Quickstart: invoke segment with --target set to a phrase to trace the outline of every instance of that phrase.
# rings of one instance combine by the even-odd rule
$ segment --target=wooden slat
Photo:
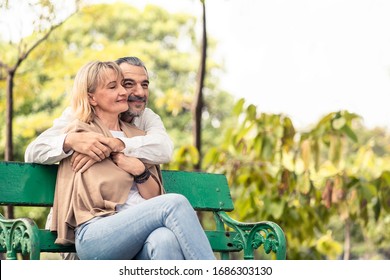
[[[234,252],[241,251],[234,245],[233,241],[234,237],[239,233],[233,232],[209,231],[205,231],[206,234],[212,247],[214,252]]]
[[[57,169],[57,165],[42,165],[26,163],[12,162],[0,162],[0,204],[7,205],[23,205],[46,206],[51,206],[53,202],[56,177]]]
[[[172,171],[163,171],[163,181],[165,189],[169,193],[180,193],[186,197],[194,208],[200,210],[217,210],[232,211],[234,208],[227,181],[225,176],[221,174],[214,174],[198,172]]]
[[[71,245],[72,246],[66,246],[54,244],[57,235],[54,233],[48,230],[40,230],[39,236],[40,238],[40,242],[41,252],[75,252],[75,246]]]
[[[5,205],[17,205],[21,206],[25,205],[38,206],[51,206],[53,202],[56,177],[57,169],[57,165],[44,165],[28,163],[12,162],[0,162],[0,204]],[[172,171],[164,170],[162,171],[164,187],[168,193],[180,193],[187,197],[194,208],[198,210],[217,210],[232,211],[234,207],[232,201],[228,184],[225,176],[221,174],[214,174],[198,172]]]
[[[205,231],[208,238],[212,248],[214,252],[233,252],[240,250],[234,246],[233,242],[234,236],[238,233],[232,232],[209,231]],[[53,233],[48,230],[40,230],[39,234],[40,242],[41,252],[49,252],[53,253],[64,252],[75,252],[75,246],[71,245],[72,246],[66,246],[54,244],[56,238],[56,234]],[[5,248],[0,245],[0,252],[6,252]]]

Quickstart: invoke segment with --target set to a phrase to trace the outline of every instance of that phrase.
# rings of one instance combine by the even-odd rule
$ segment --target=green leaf
[[[379,199],[377,198],[376,197],[373,201],[373,205],[374,217],[375,221],[378,222],[380,216],[381,210],[381,204]]]
[[[353,141],[356,143],[358,142],[358,138],[356,134],[353,131],[349,125],[345,125],[341,130]]]
[[[380,195],[381,203],[383,207],[384,210],[388,213],[390,213],[390,187],[389,185],[385,185],[387,186],[382,187],[380,191]]]
[[[369,201],[377,194],[376,187],[375,185],[368,183],[364,183],[366,184],[362,184],[360,188],[361,195],[361,199],[362,198],[366,200]]]
[[[270,212],[273,217],[277,220],[279,220],[281,217],[284,211],[285,204],[284,201],[278,201],[276,202],[271,202],[270,207]]]
[[[308,194],[311,188],[311,186],[310,175],[308,171],[307,171],[303,174],[304,175],[299,177],[299,181],[297,183],[298,188],[301,193],[306,195],[307,194]]]
[[[213,165],[218,163],[219,154],[220,154],[217,149],[218,148],[213,147],[211,148],[210,148],[204,156],[203,161],[206,166],[209,165]]]
[[[329,161],[325,161],[321,166],[318,173],[321,177],[326,178],[334,176],[337,174],[338,174],[339,170],[334,166],[334,164]]]
[[[346,122],[345,118],[341,117],[340,118],[334,119],[332,122],[332,127],[337,130],[340,130],[346,123]]]
[[[233,113],[235,116],[239,116],[243,111],[243,107],[245,102],[245,100],[246,99],[242,98],[238,100],[235,105],[233,109]]]
[[[317,250],[322,254],[328,257],[328,259],[337,259],[342,252],[342,248],[341,244],[333,239],[331,231],[328,231],[327,234],[318,239],[316,246]]]
[[[256,118],[256,110],[257,112],[256,106],[255,106],[252,104],[250,104],[247,109],[247,119],[250,120],[255,120]]]

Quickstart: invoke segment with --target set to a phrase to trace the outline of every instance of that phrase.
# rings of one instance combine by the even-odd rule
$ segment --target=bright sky
[[[295,126],[301,128],[317,123],[320,118],[328,113],[339,110],[348,110],[362,116],[365,125],[369,127],[380,126],[390,128],[390,1],[385,0],[222,0],[206,0],[208,34],[218,41],[216,60],[225,63],[226,74],[221,77],[221,86],[236,97],[245,97],[247,101],[258,106],[260,111],[270,113],[283,113],[291,117]],[[172,11],[184,11],[201,17],[201,6],[199,0],[126,0],[131,4],[142,8],[147,3],[153,3]],[[115,2],[115,0],[90,0],[96,2]]]
[[[218,59],[224,59],[227,74],[222,77],[222,87],[237,97],[245,97],[248,102],[258,105],[260,111],[274,113],[283,113],[291,117],[296,127],[303,128],[316,123],[325,114],[339,110],[348,110],[362,116],[364,124],[369,127],[380,126],[390,128],[390,0],[239,0],[206,0],[207,26],[210,35],[218,40]],[[137,1],[128,1],[139,6],[141,2],[155,3],[170,10],[182,10],[200,15],[202,9],[198,0],[179,0],[163,1],[159,0]]]

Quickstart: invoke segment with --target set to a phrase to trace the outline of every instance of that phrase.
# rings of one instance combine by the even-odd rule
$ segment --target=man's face
[[[136,117],[141,115],[145,108],[148,100],[149,90],[149,81],[148,76],[146,70],[142,67],[138,66],[134,66],[127,63],[123,63],[119,65],[124,75],[123,86],[126,90],[129,95],[128,100],[129,109],[128,112],[131,117]]]

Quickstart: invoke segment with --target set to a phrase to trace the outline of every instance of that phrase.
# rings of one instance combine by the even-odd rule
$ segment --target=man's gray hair
[[[142,60],[137,57],[123,57],[118,59],[114,61],[119,65],[123,63],[127,63],[131,65],[136,66],[143,67],[148,75],[149,75],[146,67]]]

